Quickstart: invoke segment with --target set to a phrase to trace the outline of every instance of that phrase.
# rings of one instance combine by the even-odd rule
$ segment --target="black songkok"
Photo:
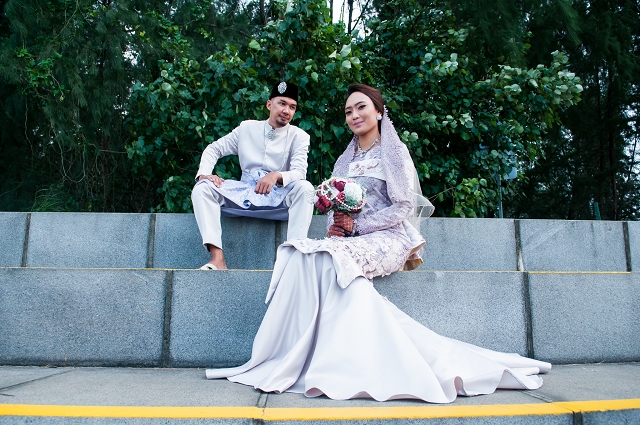
[[[292,99],[298,103],[298,88],[294,83],[279,82],[273,86],[269,99],[280,96],[285,97]]]

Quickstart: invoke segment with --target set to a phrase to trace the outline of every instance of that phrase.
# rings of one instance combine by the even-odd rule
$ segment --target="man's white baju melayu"
[[[232,216],[246,216],[277,220],[289,220],[287,236],[287,240],[306,238],[313,211],[313,204],[309,199],[314,187],[305,179],[307,168],[307,156],[310,137],[306,132],[289,124],[281,128],[272,129],[267,121],[248,120],[243,122],[229,134],[210,144],[203,152],[197,176],[211,174],[219,158],[229,155],[238,155],[242,174],[241,181],[225,180],[219,189],[209,179],[197,182],[192,192],[192,199],[195,217],[205,244],[222,248],[220,217],[221,213]],[[272,171],[278,171],[282,176],[282,185],[274,186],[269,194],[261,195],[254,192],[258,180]]]

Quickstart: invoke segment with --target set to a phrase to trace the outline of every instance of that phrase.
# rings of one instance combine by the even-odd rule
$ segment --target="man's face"
[[[272,127],[277,128],[286,126],[291,120],[296,112],[297,102],[290,98],[284,97],[275,97],[267,101],[266,107],[270,112],[269,122]]]

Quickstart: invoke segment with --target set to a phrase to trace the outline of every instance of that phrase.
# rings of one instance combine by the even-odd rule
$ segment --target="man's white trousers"
[[[207,184],[198,184],[193,188],[191,197],[195,216],[205,246],[209,244],[222,248],[221,214],[220,209],[226,199]],[[304,179],[289,183],[294,186],[285,198],[284,203],[289,209],[289,218],[287,232],[287,240],[301,239],[306,238],[313,214],[312,194],[314,190],[313,185]]]

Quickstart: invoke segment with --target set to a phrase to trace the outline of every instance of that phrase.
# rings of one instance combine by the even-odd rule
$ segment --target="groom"
[[[207,270],[226,269],[221,239],[220,214],[235,216],[246,216],[277,220],[288,220],[287,240],[306,238],[313,212],[313,205],[308,194],[313,192],[313,186],[305,180],[310,136],[303,130],[290,124],[298,106],[298,87],[292,83],[280,82],[273,87],[266,106],[269,111],[269,120],[260,121],[250,120],[244,121],[230,133],[207,146],[202,155],[191,197],[195,216],[205,247],[211,254],[211,260],[200,269]],[[212,173],[218,159],[231,154],[238,155],[242,173],[241,181],[225,180]]]

